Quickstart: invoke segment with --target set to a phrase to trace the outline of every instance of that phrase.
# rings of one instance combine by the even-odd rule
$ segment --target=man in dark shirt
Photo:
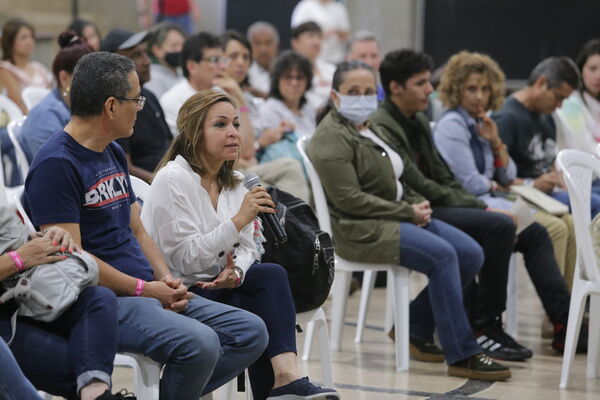
[[[512,252],[516,229],[511,218],[502,211],[486,210],[485,204],[465,190],[452,174],[435,149],[427,117],[422,112],[427,108],[429,94],[433,91],[430,81],[432,62],[429,56],[409,50],[388,52],[381,64],[379,72],[387,98],[371,116],[370,120],[379,126],[394,150],[400,155],[404,163],[403,179],[406,184],[430,201],[434,217],[452,225],[468,234],[480,244],[485,254],[485,261],[480,273],[478,289],[473,282],[462,282],[470,288],[465,293],[465,305],[471,313],[471,322],[476,333],[478,342],[487,354],[494,358],[506,360],[524,360],[532,356],[532,352],[519,344],[503,330],[501,316],[506,306],[508,271],[508,264]],[[467,294],[471,296],[469,302]]]
[[[514,184],[524,184],[533,186],[569,206],[568,194],[560,180],[554,164],[557,153],[556,136],[556,128],[550,114],[560,107],[562,103],[579,85],[579,72],[573,61],[566,57],[550,57],[539,63],[532,71],[527,86],[520,90],[507,100],[503,108],[495,113],[492,117],[496,122],[501,137],[517,167],[517,179]],[[600,211],[600,195],[592,193],[591,202],[592,217]]]
[[[150,183],[154,170],[170,144],[172,136],[165,120],[164,113],[155,95],[149,90],[142,87],[140,94],[146,98],[145,106],[138,114],[132,137],[117,140],[126,154],[130,174]],[[116,53],[128,57],[134,62],[141,86],[150,80],[150,66],[151,62],[146,51],[148,32],[142,32],[136,33],[120,29],[114,29],[102,40],[102,50]]]

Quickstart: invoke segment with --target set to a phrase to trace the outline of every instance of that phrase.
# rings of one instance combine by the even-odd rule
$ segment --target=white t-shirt
[[[400,181],[403,171],[404,166],[401,157],[385,143],[385,142],[369,129],[360,130],[360,134],[364,137],[368,138],[380,147],[384,149],[384,153],[385,152],[389,158],[393,168],[396,179],[397,193],[396,197],[396,201],[401,201],[403,194],[403,187]]]
[[[300,110],[299,114],[293,113],[281,100],[269,97],[260,110],[260,122],[259,124],[261,129],[260,134],[265,129],[277,127],[284,120],[291,122],[295,125],[295,132],[299,137],[306,136],[311,136],[314,132],[316,128],[316,111],[308,101]]]
[[[323,31],[323,38],[321,51],[320,55],[325,61],[336,64],[344,60],[345,53],[345,42],[339,39],[338,35],[332,35],[326,36],[327,32],[333,30],[350,32],[350,24],[348,14],[344,4],[334,0],[324,3],[318,0],[302,0],[297,5],[292,13],[291,22],[291,27],[294,28],[302,23],[312,21],[317,23]]]
[[[306,94],[308,102],[316,110],[327,102],[331,92],[333,76],[335,72],[336,68],[333,64],[317,59],[315,63],[316,71],[313,75],[312,83],[312,87]]]
[[[143,87],[149,90],[159,99],[171,88],[178,83],[183,76],[179,67],[176,72],[161,64],[156,64],[154,63],[150,65],[150,79]]]
[[[270,75],[268,71],[259,64],[257,62],[253,62],[248,71],[248,76],[250,85],[255,88],[266,93],[269,93],[270,87]]]
[[[187,79],[182,79],[174,86],[163,95],[160,99],[160,103],[165,115],[165,119],[170,129],[173,136],[177,136],[179,132],[177,130],[176,123],[179,110],[186,100],[197,92],[191,85]]]

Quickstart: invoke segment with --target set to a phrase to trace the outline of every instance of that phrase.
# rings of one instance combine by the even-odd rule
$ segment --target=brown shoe
[[[418,339],[411,337],[410,342],[409,348],[411,357],[416,360],[426,362],[432,362],[439,363],[445,361],[445,356],[442,350],[438,346],[433,343],[422,341]]]
[[[489,381],[497,381],[506,380],[511,377],[511,372],[509,368],[495,361],[491,358],[482,353],[468,358],[448,366],[448,375],[470,379],[484,380]]]

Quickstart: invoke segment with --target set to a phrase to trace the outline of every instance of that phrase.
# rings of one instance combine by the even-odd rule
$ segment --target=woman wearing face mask
[[[351,261],[393,264],[421,272],[428,276],[429,284],[412,302],[410,307],[410,351],[421,360],[438,361],[447,360],[448,375],[487,380],[504,380],[512,376],[509,369],[485,356],[474,338],[465,313],[462,298],[462,284],[469,282],[475,277],[483,262],[483,252],[474,240],[454,227],[432,218],[429,203],[402,182],[403,160],[389,146],[367,118],[377,107],[375,74],[369,66],[360,61],[342,62],[334,74],[330,101],[320,117],[318,127],[308,146],[307,151],[322,181],[330,209],[332,228],[338,254]],[[433,335],[436,325],[443,353],[433,343]]]
[[[182,75],[180,66],[181,62],[181,53],[186,37],[185,33],[181,27],[177,24],[169,22],[162,22],[154,27],[148,46],[150,50],[152,62],[150,66],[150,80],[143,86],[152,91],[158,99],[168,90],[172,87],[181,79]]]

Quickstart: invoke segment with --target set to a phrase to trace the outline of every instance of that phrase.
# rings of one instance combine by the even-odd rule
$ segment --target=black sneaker
[[[554,323],[554,334],[552,344],[552,348],[556,351],[562,354],[564,351],[566,335],[567,328],[567,324],[558,323]],[[579,335],[579,337],[576,348],[576,353],[587,353],[588,335],[588,330],[589,328],[588,323],[585,319],[581,324]]]
[[[125,389],[123,389],[117,393],[113,394],[108,390],[107,390],[100,396],[95,399],[97,400],[137,400],[137,398],[133,395],[135,394],[130,393]]]
[[[442,362],[445,360],[445,356],[443,352],[436,344],[428,342],[423,341],[412,337],[409,338],[410,344],[409,348],[411,357],[416,360],[426,362]]]
[[[314,399],[333,400],[339,400],[339,394],[335,389],[327,388],[323,388],[315,385],[309,381],[308,377],[303,377],[291,382],[288,384],[271,390],[266,400],[310,400]]]
[[[478,343],[486,355],[495,359],[510,361],[523,361],[532,357],[532,351],[516,342],[513,338],[504,331],[500,317],[476,330],[476,338]]]
[[[511,377],[511,372],[509,368],[499,363],[482,353],[468,358],[448,366],[448,375],[470,379],[474,379],[490,381],[497,381],[506,380]]]

